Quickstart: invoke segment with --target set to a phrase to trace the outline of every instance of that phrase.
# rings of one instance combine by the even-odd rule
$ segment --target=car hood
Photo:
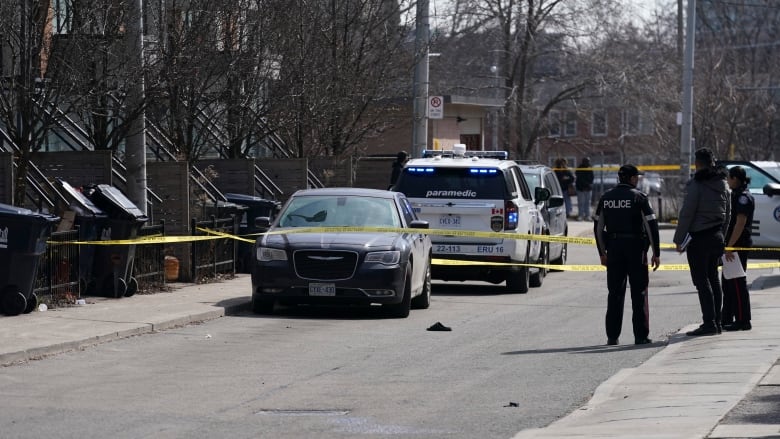
[[[355,232],[343,233],[306,233],[276,234],[268,235],[261,241],[263,245],[267,245],[277,247],[287,246],[294,247],[312,247],[327,248],[338,247],[361,248],[391,248],[395,246],[401,235],[397,233],[353,233]]]

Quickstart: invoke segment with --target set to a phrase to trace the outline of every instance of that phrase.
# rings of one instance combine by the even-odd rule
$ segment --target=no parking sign
[[[430,96],[428,99],[428,118],[433,119],[443,119],[443,96]]]

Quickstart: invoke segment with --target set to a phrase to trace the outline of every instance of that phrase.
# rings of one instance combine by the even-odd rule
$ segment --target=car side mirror
[[[564,205],[564,200],[562,196],[556,195],[551,195],[548,201],[547,207],[549,208],[553,208],[560,207]]]
[[[266,232],[270,227],[271,221],[269,217],[256,217],[254,221],[255,228],[257,228],[262,234],[262,232]]]
[[[549,189],[541,187],[536,187],[534,196],[535,202],[536,203],[538,204],[546,201],[550,199],[551,193]]]
[[[776,183],[769,183],[764,186],[763,187],[763,193],[768,196],[771,197],[775,195],[780,195],[780,184]]]
[[[424,220],[414,220],[409,224],[410,228],[419,229],[429,229],[429,222]]]

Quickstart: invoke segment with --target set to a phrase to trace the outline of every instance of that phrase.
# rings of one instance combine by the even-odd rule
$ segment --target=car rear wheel
[[[430,258],[426,265],[425,277],[423,281],[423,290],[420,295],[414,298],[411,303],[412,307],[416,309],[425,309],[429,308],[430,304],[431,296],[431,271]]]
[[[518,266],[508,272],[506,279],[506,285],[508,292],[524,294],[528,292],[530,286],[529,279],[529,266]],[[530,255],[530,245],[527,245],[526,256],[523,263],[527,263]]]
[[[531,274],[529,282],[530,287],[541,287],[547,272],[547,268],[540,267],[537,272]],[[545,265],[549,265],[549,243],[543,242],[541,248],[541,252],[538,264]]]
[[[405,318],[409,316],[411,305],[411,268],[407,265],[405,276],[404,290],[401,302],[397,304],[385,305],[390,315],[397,318]]]

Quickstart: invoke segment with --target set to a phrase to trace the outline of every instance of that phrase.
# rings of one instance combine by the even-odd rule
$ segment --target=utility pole
[[[418,0],[416,12],[415,52],[416,61],[413,83],[413,115],[412,158],[417,158],[421,156],[423,150],[427,149],[428,125],[427,113],[429,78],[429,44],[430,40],[429,23],[429,0]]]
[[[682,105],[682,120],[680,146],[681,185],[683,185],[689,180],[691,161],[692,133],[693,89],[694,54],[695,34],[695,28],[696,18],[695,16],[696,0],[688,0],[687,20],[686,31],[686,40],[683,70]]]
[[[126,108],[136,115],[131,122],[129,131],[125,141],[125,165],[127,169],[127,195],[142,212],[147,213],[146,185],[147,187],[146,169],[145,112],[142,108],[145,104],[143,45],[143,10],[142,0],[129,0],[127,3],[126,46],[130,61],[130,69],[133,65],[137,70],[137,74],[128,91]]]

